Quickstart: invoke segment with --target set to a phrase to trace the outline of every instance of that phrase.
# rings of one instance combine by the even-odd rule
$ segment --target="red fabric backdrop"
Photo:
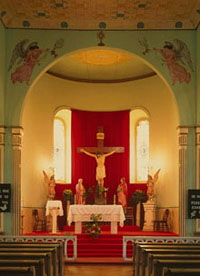
[[[116,153],[106,158],[105,166],[106,170],[105,187],[109,187],[108,196],[108,201],[112,203],[113,195],[116,191],[117,186],[121,177],[124,176],[129,183],[129,111],[105,112],[92,112],[76,110],[72,110],[72,183],[76,185],[78,178],[83,178],[85,187],[87,188],[96,186],[96,162],[95,158],[88,156],[83,153],[77,153],[77,147],[93,147],[97,146],[96,134],[98,130],[98,126],[103,126],[104,132],[105,133],[104,146],[124,147],[124,153]]]
[[[115,193],[121,177],[124,176],[128,185],[129,199],[136,189],[140,189],[146,191],[146,184],[139,184],[135,185],[129,184],[129,111],[105,112],[93,112],[76,110],[72,110],[72,185],[65,185],[61,184],[56,186],[56,198],[61,199],[63,189],[72,189],[75,193],[75,186],[79,178],[83,178],[86,189],[90,187],[94,188],[96,184],[96,160],[92,157],[88,156],[83,153],[77,153],[77,147],[93,147],[97,146],[96,134],[98,130],[98,126],[103,126],[104,132],[105,133],[104,146],[117,147],[124,147],[124,153],[116,153],[106,158],[105,166],[106,168],[106,177],[104,181],[104,186],[109,188],[108,193],[108,203],[113,203],[113,196]]]

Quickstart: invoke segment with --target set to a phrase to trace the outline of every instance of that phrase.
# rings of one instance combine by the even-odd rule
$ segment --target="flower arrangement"
[[[142,203],[147,201],[147,196],[145,192],[141,190],[136,190],[133,194],[130,201],[131,205],[134,206],[138,204],[139,202],[143,202]]]
[[[63,197],[65,201],[69,200],[71,204],[72,202],[73,204],[73,193],[71,189],[65,189],[63,192]]]
[[[102,188],[99,184],[96,184],[95,189],[96,196],[102,195],[103,193],[107,193],[109,188],[105,187]]]
[[[102,219],[102,217],[99,213],[98,215],[92,214],[90,217],[91,222],[86,223],[84,224],[87,228],[87,230],[85,230],[85,233],[89,233],[93,238],[98,238],[101,232],[101,229],[98,222]]]

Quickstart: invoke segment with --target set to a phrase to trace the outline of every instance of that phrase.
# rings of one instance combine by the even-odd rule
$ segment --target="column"
[[[197,126],[196,129],[196,189],[200,189],[200,126]],[[197,219],[196,222],[196,232],[200,232],[200,219]]]
[[[22,139],[23,131],[21,127],[13,127],[12,130],[12,141],[13,161],[13,178],[12,176],[13,193],[13,235],[19,235],[21,226],[20,222],[21,218],[21,153]]]
[[[0,183],[4,183],[4,157],[5,141],[5,127],[0,127]],[[3,224],[4,216],[2,212],[0,215],[0,232],[3,232],[4,229]]]
[[[181,236],[185,236],[186,232],[186,215],[187,217],[186,210],[187,203],[186,201],[186,197],[187,177],[187,145],[188,131],[188,127],[184,127],[180,126],[178,129],[179,147],[179,224],[180,234]]]

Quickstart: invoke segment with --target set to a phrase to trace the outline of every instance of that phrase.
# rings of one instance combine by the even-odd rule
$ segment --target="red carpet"
[[[94,258],[107,257],[118,258],[122,257],[123,241],[123,236],[177,236],[176,234],[167,232],[140,231],[138,226],[124,226],[123,228],[119,227],[118,230],[118,234],[110,234],[110,226],[104,225],[106,226],[101,226],[102,232],[98,239],[94,239],[88,234],[82,233],[84,234],[77,234],[77,248],[78,258]],[[127,257],[132,257],[132,243],[127,243]],[[72,247],[70,244],[68,248],[68,253],[72,256]],[[74,230],[66,227],[65,230]],[[84,232],[84,227],[83,230]]]
[[[83,234],[77,234],[77,250],[78,260],[84,259],[84,262],[90,262],[90,259],[95,259],[95,258],[99,259],[104,258],[104,263],[106,258],[112,260],[112,263],[116,259],[122,260],[123,236],[178,236],[177,234],[169,232],[142,231],[136,226],[129,226],[129,225],[122,227],[118,227],[118,234],[110,234],[110,226],[108,225],[101,226],[102,231],[98,239],[94,239],[88,234],[84,232],[84,226],[83,229]],[[74,226],[65,226],[63,230],[64,230],[53,235],[74,235]],[[67,247],[68,256],[71,257],[73,256],[73,251],[72,242],[68,242],[68,249]],[[127,244],[127,257],[132,257],[132,244],[131,242]],[[47,232],[32,232],[25,235],[52,235],[51,233]]]

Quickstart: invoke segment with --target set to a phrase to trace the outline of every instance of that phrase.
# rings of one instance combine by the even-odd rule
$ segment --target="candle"
[[[74,194],[74,204],[76,204],[76,194]]]
[[[113,202],[114,206],[116,203],[116,195],[114,193]]]

